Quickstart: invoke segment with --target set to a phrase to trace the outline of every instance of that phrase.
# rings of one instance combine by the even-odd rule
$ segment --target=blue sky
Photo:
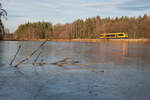
[[[8,20],[3,20],[5,27],[9,29],[11,33],[12,32],[13,32],[17,29],[18,25],[28,22],[44,21],[48,21],[54,23],[52,24],[62,23],[62,24],[67,22],[70,23],[79,18],[85,19],[89,17],[101,16],[102,18],[110,16],[110,17],[123,16],[137,16],[146,14],[150,15],[150,0],[0,0],[0,1],[5,9],[7,10],[8,14]]]

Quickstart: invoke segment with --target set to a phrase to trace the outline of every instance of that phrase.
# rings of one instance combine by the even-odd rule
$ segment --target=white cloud
[[[114,7],[119,3],[90,3],[86,4],[84,4],[82,5],[86,7],[97,8],[107,8]]]
[[[45,2],[38,2],[37,4],[42,7],[53,8],[57,8],[57,6],[56,5]]]
[[[110,9],[114,8],[122,10],[131,10],[129,11],[138,10],[145,10],[150,9],[150,5],[149,0],[122,0],[118,1],[114,2],[115,1],[111,2],[102,2],[96,3],[98,2],[94,3],[88,3],[82,4],[82,6],[92,8],[98,8],[103,9],[110,8]]]
[[[102,2],[96,3],[98,2],[94,3],[87,3],[81,5],[85,7],[98,8],[116,8],[117,6],[122,4],[124,2],[122,0],[121,1],[113,2]]]
[[[118,8],[122,10],[135,11],[136,10],[137,11],[146,10],[150,9],[150,5],[149,0],[127,0],[125,1],[124,1],[121,5],[116,8]]]

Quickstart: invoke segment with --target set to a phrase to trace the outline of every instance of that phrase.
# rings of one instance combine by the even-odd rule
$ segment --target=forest
[[[150,38],[150,18],[149,16],[145,14],[144,16],[134,17],[129,17],[125,16],[112,18],[108,17],[106,18],[102,18],[99,16],[91,18],[87,18],[86,20],[79,19],[73,22],[74,23],[58,24],[54,25],[50,22],[39,22],[31,23],[29,22],[25,24],[20,25],[14,34],[14,38],[17,40],[27,40],[46,39],[98,39],[100,34],[105,33],[121,32],[125,32],[128,33],[130,39],[146,39]]]

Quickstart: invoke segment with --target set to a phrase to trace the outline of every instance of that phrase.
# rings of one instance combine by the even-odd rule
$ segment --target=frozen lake
[[[77,61],[84,66],[79,66],[69,65],[64,68],[56,65],[48,64],[41,66],[34,66],[31,64],[34,60],[36,56],[34,56],[26,62],[18,67],[18,69],[8,65],[15,54],[18,47],[21,44],[22,47],[13,65],[14,65],[18,62],[23,58],[30,54],[41,42],[4,41],[0,41],[0,100],[149,100],[150,96],[150,43],[142,42],[138,42],[108,41],[103,41],[99,43],[71,42],[47,42],[41,49],[42,53],[38,61],[42,60],[47,63],[51,63],[64,58],[68,57],[73,59]],[[97,70],[99,68],[103,68],[104,72]],[[39,50],[35,55],[36,55],[41,51]]]

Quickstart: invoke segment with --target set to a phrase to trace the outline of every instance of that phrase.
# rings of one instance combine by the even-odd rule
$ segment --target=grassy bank
[[[48,39],[48,41],[59,42],[96,42],[109,41],[119,42],[122,41],[135,42],[150,42],[150,39],[70,39],[72,40],[66,39]],[[26,40],[11,40],[7,39],[3,41],[46,41],[46,39],[40,39],[36,40],[38,39]]]
[[[74,39],[70,41],[77,42],[96,42],[109,41],[120,42],[121,41],[134,42],[150,42],[150,39]]]

